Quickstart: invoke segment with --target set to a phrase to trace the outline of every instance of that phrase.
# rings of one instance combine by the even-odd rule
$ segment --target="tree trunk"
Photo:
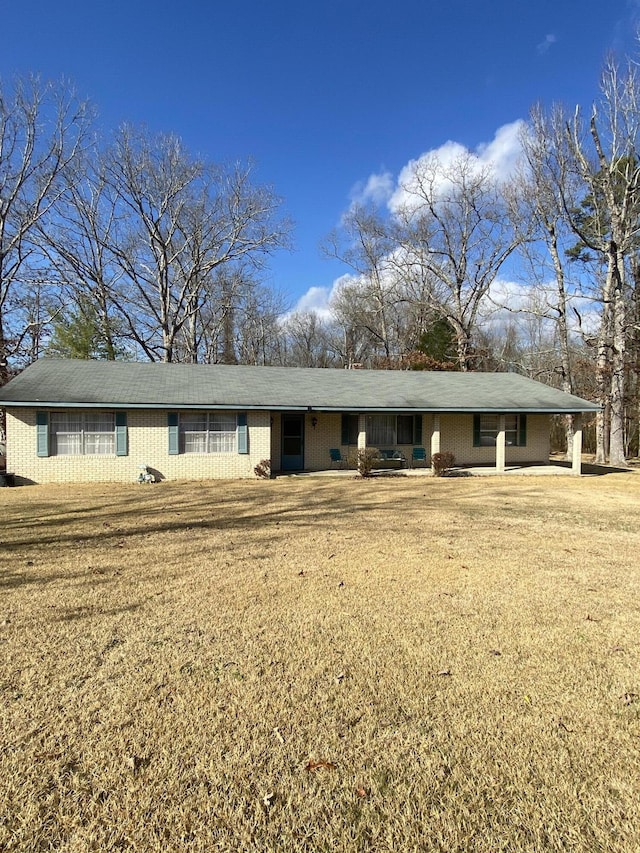
[[[567,301],[563,266],[559,251],[555,223],[547,222],[546,227],[549,238],[549,250],[551,255],[555,273],[558,296],[558,309],[557,328],[558,332],[561,358],[562,390],[572,395],[574,391],[569,343],[569,333],[567,319]],[[566,460],[572,462],[573,456],[574,421],[572,415],[568,415],[563,418],[564,422],[566,443]]]
[[[610,269],[608,273],[612,283],[610,290],[612,298],[612,329],[611,383],[610,398],[611,402],[609,460],[612,465],[627,467],[625,452],[625,356],[626,334],[626,307],[624,295],[624,280],[620,270],[623,261],[613,244],[609,260]]]
[[[8,364],[9,352],[4,330],[4,324],[1,307],[0,310],[0,388],[9,381],[10,376]]]
[[[108,288],[101,284],[97,290],[97,298],[100,332],[105,348],[106,355],[108,361],[115,361],[117,355],[109,313],[109,307]]]
[[[468,331],[458,325],[456,328],[456,350],[459,367],[461,371],[466,372],[472,369],[471,358],[471,339]]]
[[[605,464],[608,456],[608,431],[607,427],[611,368],[610,361],[610,356],[612,344],[611,327],[612,308],[611,303],[611,285],[610,274],[607,272],[603,295],[603,305],[600,329],[598,335],[595,379],[598,403],[604,408],[596,414],[596,451],[595,460],[596,464]]]
[[[222,320],[223,349],[222,358],[223,364],[237,364],[238,362],[235,350],[234,338],[235,332],[234,291],[233,281],[226,276],[222,276],[221,282],[222,310],[223,315]]]

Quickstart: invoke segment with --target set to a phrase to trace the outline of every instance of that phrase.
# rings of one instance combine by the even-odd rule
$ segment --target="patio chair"
[[[335,465],[339,468],[347,467],[347,460],[342,455],[340,449],[334,448],[329,450],[331,463],[332,466]]]
[[[417,462],[425,463],[424,464],[426,468],[427,458],[426,451],[424,447],[413,447],[412,451],[411,460],[411,467],[413,468]]]

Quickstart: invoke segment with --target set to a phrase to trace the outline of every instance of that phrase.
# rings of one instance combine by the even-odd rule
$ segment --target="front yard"
[[[411,851],[628,851],[640,849],[640,528],[640,476],[614,474],[595,478],[385,478],[373,480],[307,478],[264,481],[0,488],[0,849],[11,851]]]

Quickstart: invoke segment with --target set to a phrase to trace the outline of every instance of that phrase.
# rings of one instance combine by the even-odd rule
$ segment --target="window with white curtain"
[[[378,448],[391,447],[398,445],[411,445],[417,440],[416,432],[415,419],[413,415],[369,415],[367,419],[367,443]]]
[[[67,412],[51,412],[50,419],[51,455],[110,455],[115,453],[115,418],[114,413],[104,412],[92,412],[71,411]]]
[[[396,442],[396,415],[372,415],[367,417],[367,444],[378,447],[394,446]]]
[[[180,414],[181,453],[236,453],[236,437],[237,417],[235,413],[223,412],[190,412]]]

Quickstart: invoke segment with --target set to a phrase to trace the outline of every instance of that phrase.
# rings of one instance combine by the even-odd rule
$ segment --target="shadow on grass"
[[[366,512],[370,505],[371,493],[353,492],[339,495],[330,483],[293,495],[287,506],[287,497],[279,495],[275,502],[273,493],[259,488],[235,491],[220,498],[220,486],[205,487],[205,493],[192,496],[193,492],[174,489],[171,495],[162,496],[167,500],[175,499],[175,505],[140,501],[136,495],[120,494],[115,500],[90,506],[66,508],[44,502],[28,505],[29,518],[24,507],[22,517],[6,520],[6,533],[17,533],[18,537],[6,536],[1,545],[8,554],[13,549],[37,546],[64,545],[92,546],[98,541],[108,548],[126,545],[127,538],[133,536],[152,537],[159,534],[216,531],[260,531],[272,543],[280,525],[303,527],[314,525],[343,526],[346,513]],[[385,504],[391,512],[406,506],[406,496],[388,496]],[[164,513],[170,514],[171,518],[162,519]],[[154,496],[161,497],[157,490]]]
[[[591,463],[587,463],[583,462],[581,468],[583,474],[594,476],[602,476],[612,474],[630,473],[634,469]],[[559,467],[570,469],[572,467],[572,463],[565,460],[554,460],[553,465]]]
[[[70,607],[65,607],[61,612],[53,614],[49,617],[50,621],[61,622],[71,622],[77,620],[99,616],[115,616],[138,611],[142,605],[138,603],[133,603],[128,605],[119,607],[105,608],[89,605]]]
[[[127,539],[145,539],[151,551],[163,544],[153,539],[168,534],[184,537],[186,560],[191,550],[217,548],[216,532],[238,533],[233,542],[225,541],[225,551],[260,559],[251,549],[263,544],[268,552],[281,541],[311,527],[329,535],[349,528],[367,530],[376,512],[383,508],[388,535],[402,534],[410,511],[417,508],[421,514],[433,507],[441,511],[450,511],[457,522],[474,521],[487,514],[486,499],[497,496],[489,480],[470,476],[458,468],[447,477],[421,480],[410,478],[307,479],[289,487],[285,481],[264,481],[170,483],[132,490],[109,487],[109,494],[74,492],[66,502],[58,495],[14,508],[14,517],[7,519],[0,544],[7,558],[17,549],[47,549],[46,560],[52,560],[52,549],[78,547],[78,559],[85,559],[81,549],[87,547],[87,562],[92,548],[123,549],[117,563],[124,569],[127,565]],[[4,561],[9,573],[0,571],[0,588],[72,578],[55,574],[38,578]],[[525,491],[531,500],[561,507],[563,498],[547,479],[544,499],[530,480]],[[517,494],[516,512],[524,512],[525,486],[516,477],[506,495]],[[131,541],[132,547],[138,547],[140,541]],[[492,510],[499,516],[504,509]],[[81,571],[74,578],[89,574]]]
[[[62,573],[52,573],[45,576],[37,576],[26,571],[17,570],[13,571],[4,568],[0,573],[0,590],[8,590],[15,589],[26,586],[30,584],[36,585],[46,585],[60,581],[69,580],[70,575]]]
[[[0,569],[0,590],[9,590],[31,585],[45,586],[59,582],[66,582],[74,586],[84,585],[93,587],[106,586],[121,575],[121,569],[112,567],[96,569],[90,566],[81,571],[63,573],[59,572],[54,572],[43,574],[39,572],[39,567],[35,564],[33,568],[11,570],[6,568]]]

